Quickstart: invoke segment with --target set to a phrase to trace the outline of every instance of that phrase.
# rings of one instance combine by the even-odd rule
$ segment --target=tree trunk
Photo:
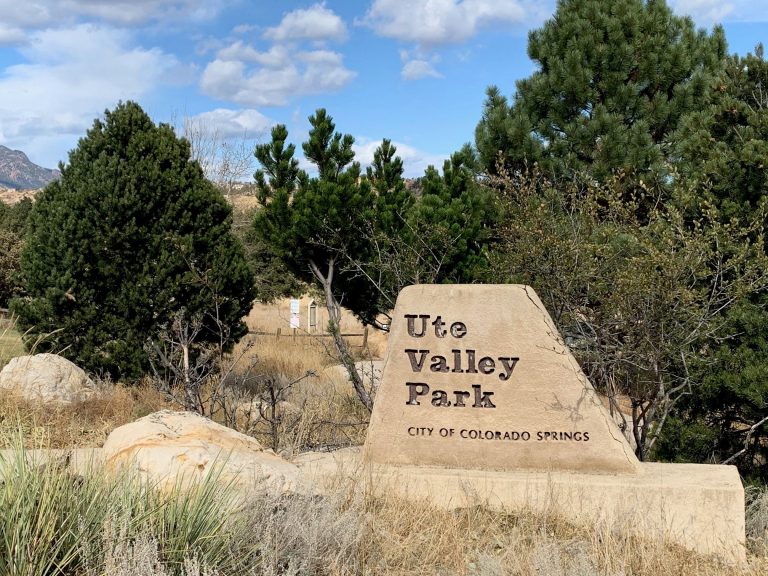
[[[310,260],[310,266],[313,273],[322,284],[326,302],[326,308],[329,315],[328,330],[332,337],[341,362],[347,371],[349,380],[352,384],[359,399],[369,412],[373,410],[373,400],[365,387],[362,379],[355,366],[354,360],[347,344],[342,338],[340,326],[341,318],[341,306],[333,294],[332,287],[335,261],[332,257],[328,262],[327,275],[323,274],[314,262]]]

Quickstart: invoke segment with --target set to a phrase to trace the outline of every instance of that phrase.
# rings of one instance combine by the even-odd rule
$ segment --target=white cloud
[[[218,14],[225,0],[112,0],[108,2],[98,0],[0,0],[0,13],[3,19],[2,27],[7,30],[18,30],[27,32],[74,25],[85,22],[96,22],[127,26],[140,25],[155,21],[177,22],[181,20],[192,21],[208,20]],[[0,30],[0,44],[4,41]],[[4,43],[9,43],[7,36]]]
[[[5,45],[17,45],[25,43],[27,39],[26,33],[20,28],[10,26],[0,23],[0,46]]]
[[[723,21],[727,16],[733,13],[735,6],[733,2],[725,2],[721,0],[672,0],[670,4],[676,13],[682,15],[691,15],[698,24],[717,22]]]
[[[295,10],[284,15],[279,25],[267,29],[262,36],[273,43],[267,50],[260,50],[240,39],[217,51],[215,60],[208,63],[200,79],[201,90],[208,96],[249,107],[286,105],[292,98],[338,90],[350,82],[357,75],[344,65],[342,53],[323,48],[327,40],[345,40],[347,32],[346,26],[340,17],[322,3],[316,3],[308,8]]]
[[[176,75],[181,67],[176,59],[160,50],[132,47],[130,33],[108,27],[82,24],[68,29],[31,32],[27,44],[20,50],[27,63],[7,67],[0,77],[0,143],[25,150],[44,164],[52,165],[62,158],[61,141],[65,134],[74,145],[76,135],[81,135],[106,108],[113,107],[119,100],[140,99],[161,83]]]
[[[400,57],[403,64],[401,75],[405,80],[416,80],[429,77],[436,78],[441,78],[444,76],[434,67],[440,59],[438,55],[433,55],[429,58],[423,49],[418,48],[412,51],[404,50],[400,50]]]
[[[449,158],[450,154],[436,154],[424,152],[406,144],[397,142],[393,142],[397,150],[395,154],[402,159],[404,167],[404,176],[410,178],[423,176],[426,169],[430,164],[440,170],[442,169],[444,161]],[[372,163],[374,152],[381,144],[382,140],[370,140],[366,138],[359,138],[353,146],[355,153],[355,158],[364,168]]]
[[[54,19],[55,15],[51,5],[52,2],[29,0],[22,2],[15,0],[0,0],[0,12],[3,16],[4,24],[11,27],[26,28],[33,28],[46,25]]]
[[[678,15],[687,15],[692,17],[697,24],[704,25],[726,22],[768,22],[768,2],[755,0],[669,0],[669,4]]]
[[[200,80],[200,85],[204,93],[212,97],[248,106],[283,106],[292,98],[309,94],[319,94],[343,88],[355,76],[354,72],[345,67],[342,54],[328,50],[291,51],[284,45],[275,45],[265,52],[261,52],[239,41],[218,52],[215,60],[207,65]],[[249,67],[252,62],[258,66]]]
[[[222,138],[252,138],[262,134],[271,128],[274,122],[256,110],[252,109],[233,110],[233,109],[218,108],[194,116],[188,119],[193,124],[204,128],[209,132],[214,133]]]
[[[430,77],[437,78],[441,78],[443,77],[434,67],[429,61],[417,59],[415,60],[411,60],[405,63],[401,72],[402,77],[407,80],[415,80]]]
[[[298,9],[286,14],[278,26],[267,29],[263,38],[278,42],[282,42],[294,40],[313,40],[317,41],[330,40],[345,40],[347,33],[346,25],[340,17],[322,3],[318,3],[306,9]]]
[[[375,0],[363,19],[362,23],[372,28],[379,35],[424,45],[434,45],[463,42],[476,34],[481,27],[496,23],[521,23],[540,16],[540,7],[536,8],[537,3],[526,0]]]
[[[228,53],[220,53],[216,59],[208,64],[201,77],[200,85],[204,93],[218,99],[235,102],[247,106],[281,106],[287,104],[290,99],[304,95],[334,91],[344,87],[356,74],[344,66],[342,54],[325,50],[300,51],[293,55],[291,59],[278,66],[266,65],[249,69],[239,53],[240,59],[227,59]],[[254,51],[250,55],[252,61],[255,54],[263,54]]]
[[[272,46],[267,52],[260,52],[256,50],[251,46],[245,44],[241,41],[238,41],[219,51],[217,55],[218,59],[226,61],[242,61],[253,62],[266,67],[273,68],[279,68],[290,64],[291,57],[289,51],[285,46],[279,45]]]
[[[241,35],[257,30],[258,26],[250,24],[241,24],[235,26],[232,30],[234,34]]]

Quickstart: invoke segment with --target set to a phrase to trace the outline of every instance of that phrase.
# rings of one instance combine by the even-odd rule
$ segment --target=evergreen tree
[[[751,240],[768,248],[764,238],[765,215],[768,211],[768,82],[768,65],[763,58],[762,47],[758,46],[754,55],[728,57],[724,71],[712,82],[712,88],[697,110],[690,113],[682,120],[674,138],[678,177],[694,194],[676,196],[675,200],[687,211],[691,220],[696,221],[701,217],[694,205],[702,200],[716,211],[720,221],[731,226],[754,227]],[[768,479],[768,449],[765,441],[768,434],[768,370],[768,298],[762,286],[746,293],[723,318],[723,332],[731,337],[711,344],[712,352],[690,367],[694,378],[702,384],[697,393],[686,398],[673,418],[658,451],[660,458],[681,461],[723,461],[739,453],[734,462],[743,474]],[[731,238],[722,238],[723,253],[733,251]]]
[[[386,233],[397,234],[403,227],[408,210],[413,205],[414,199],[406,188],[403,178],[403,161],[396,155],[397,149],[388,139],[383,139],[382,144],[374,151],[373,162],[367,169],[367,177],[376,196],[377,222],[378,227]]]
[[[272,128],[270,143],[257,145],[254,152],[256,158],[262,167],[254,175],[257,187],[257,196],[261,204],[265,205],[273,190],[285,190],[289,193],[293,192],[298,182],[306,180],[307,176],[299,167],[298,159],[294,158],[295,148],[293,144],[285,145],[288,134],[286,126],[281,124]],[[270,177],[267,183],[266,176]]]
[[[538,160],[546,173],[556,176],[569,176],[581,169],[601,182],[616,169],[636,173],[640,179],[654,180],[664,173],[665,140],[685,113],[695,109],[706,90],[711,73],[718,70],[725,53],[723,29],[717,27],[712,34],[695,30],[691,19],[674,16],[664,0],[559,0],[555,14],[543,27],[529,34],[528,53],[539,69],[529,78],[518,81],[515,99],[510,105],[494,86],[489,89],[481,120],[476,131],[476,143],[485,171],[494,174],[499,153],[506,167],[518,170]]]
[[[176,137],[170,125],[155,125],[137,103],[127,102],[106,113],[103,121],[97,120],[69,157],[69,164],[61,166],[62,178],[42,191],[33,210],[22,266],[28,296],[12,303],[30,343],[41,340],[36,349],[61,353],[88,370],[108,373],[117,378],[142,375],[149,363],[143,345],[179,314],[202,321],[199,342],[213,341],[228,348],[247,331],[241,319],[249,310],[254,296],[253,281],[240,245],[231,232],[231,209],[190,156],[189,142]]]
[[[431,273],[425,275],[424,281],[434,283],[466,283],[476,281],[483,276],[486,262],[486,252],[496,217],[495,202],[491,190],[478,184],[477,173],[479,166],[477,155],[468,144],[444,162],[442,177],[433,166],[428,167],[422,180],[422,194],[408,218],[409,243],[414,246],[422,245],[428,247],[428,251],[438,257],[424,263],[426,268],[432,267]]]
[[[686,115],[680,122],[680,126],[673,136],[673,157],[681,178],[694,184],[699,194],[706,194],[722,213],[724,222],[733,217],[742,218],[752,213],[765,198],[768,187],[768,167],[765,162],[768,157],[768,63],[764,60],[762,46],[758,46],[755,55],[749,54],[745,57],[734,55],[726,59],[724,69],[713,81],[710,89],[697,108]]]
[[[327,114],[326,110],[321,108],[309,119],[312,126],[309,135],[309,140],[302,145],[305,157],[318,168],[319,180],[330,181],[336,181],[354,159],[354,152],[352,148],[355,139],[349,134],[342,134],[335,131],[335,125],[331,116]]]
[[[13,204],[6,204],[0,201],[0,230],[7,231],[21,237],[25,234],[27,226],[33,205],[32,199],[28,198],[25,198]]]
[[[341,305],[350,310],[365,324],[386,327],[378,318],[393,309],[396,296],[403,287],[411,283],[474,281],[483,269],[489,226],[493,213],[491,195],[476,183],[477,158],[468,145],[445,164],[443,177],[432,167],[425,176],[422,196],[418,200],[404,187],[402,162],[390,140],[384,140],[374,153],[374,161],[363,178],[358,162],[354,162],[353,137],[336,132],[335,124],[325,110],[321,109],[309,118],[312,128],[302,148],[308,160],[317,166],[318,177],[303,180],[296,171],[286,186],[264,185],[268,202],[255,219],[255,229],[296,276],[307,283],[318,283],[323,290],[339,355],[362,402],[370,409],[372,405],[370,396],[363,388],[346,345],[338,335]],[[268,173],[275,173],[276,158],[280,155],[284,166],[295,165],[292,147],[285,148],[285,132],[273,132],[273,142],[263,149],[274,151],[262,163]]]
[[[366,239],[361,232],[374,218],[374,197],[369,182],[362,178],[359,164],[353,163],[352,136],[338,133],[332,118],[323,108],[308,118],[312,127],[307,141],[302,146],[308,160],[317,166],[318,177],[307,179],[292,171],[282,187],[264,187],[267,203],[255,220],[255,228],[292,272],[302,281],[321,284],[329,316],[329,330],[333,336],[336,348],[358,396],[367,409],[372,409],[372,400],[355,368],[352,356],[340,333],[341,305],[348,307],[365,322],[371,323],[378,309],[377,300],[366,287],[366,279],[350,272],[344,263],[365,251]],[[279,151],[284,166],[296,166],[291,145],[283,150],[285,131],[274,132],[270,149]],[[278,155],[274,154],[261,165],[267,167]]]
[[[0,202],[0,245],[3,249],[0,253],[0,307],[6,308],[13,297],[23,292],[20,275],[21,254],[24,244],[24,236],[33,204],[32,199],[25,198],[11,205]]]

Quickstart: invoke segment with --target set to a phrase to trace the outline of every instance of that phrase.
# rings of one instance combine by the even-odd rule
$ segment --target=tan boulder
[[[63,404],[69,404],[87,399],[94,395],[97,390],[94,383],[82,369],[63,357],[53,354],[44,353],[13,358],[0,372],[0,389],[11,391],[30,401],[55,402]]]
[[[164,410],[149,415],[115,429],[106,439],[102,452],[105,463],[110,467],[128,466],[166,487],[172,486],[178,482],[184,485],[200,480],[213,469],[217,469],[221,479],[226,482],[231,481],[240,488],[268,487],[288,492],[302,491],[300,473],[297,467],[276,455],[270,450],[265,450],[258,441],[194,413]]]

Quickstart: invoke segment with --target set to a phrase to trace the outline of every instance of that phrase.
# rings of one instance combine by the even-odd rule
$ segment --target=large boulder
[[[51,402],[63,404],[70,404],[88,399],[98,391],[95,385],[82,369],[63,357],[53,354],[44,353],[13,358],[0,372],[0,389],[11,391],[30,401]]]
[[[221,480],[245,489],[267,487],[285,492],[302,491],[300,472],[296,466],[267,450],[256,440],[194,413],[162,410],[117,428],[110,433],[103,447],[102,454],[105,463],[112,468],[126,466],[166,488],[177,484],[188,485],[203,478],[213,470]]]

